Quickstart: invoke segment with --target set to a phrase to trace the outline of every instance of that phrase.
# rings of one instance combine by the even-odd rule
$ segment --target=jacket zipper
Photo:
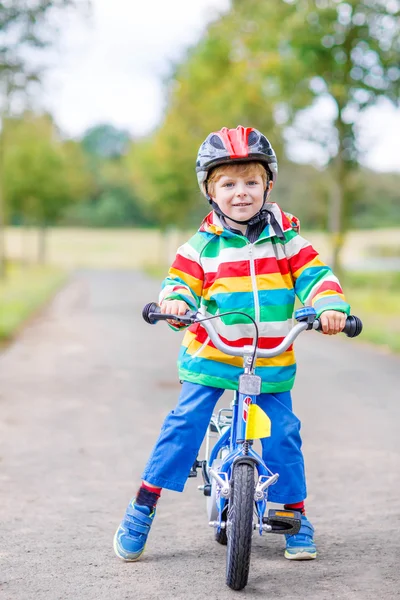
[[[255,320],[258,325],[260,322],[260,309],[257,285],[255,267],[255,260],[253,254],[254,245],[250,242],[249,246],[250,266],[250,270],[253,290],[253,294],[255,307]]]

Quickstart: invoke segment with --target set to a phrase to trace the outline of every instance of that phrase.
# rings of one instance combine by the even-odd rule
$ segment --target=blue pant
[[[183,381],[182,389],[177,407],[168,414],[164,422],[158,439],[145,468],[142,478],[149,483],[156,486],[182,492],[190,470],[198,453],[216,404],[224,390]],[[303,456],[301,451],[300,422],[293,412],[290,391],[273,394],[260,394],[256,403],[264,410],[271,420],[271,437],[262,439],[262,456],[270,471],[279,473],[279,478],[276,484],[270,487],[268,497],[270,501],[280,503],[296,503],[306,499],[306,488]]]

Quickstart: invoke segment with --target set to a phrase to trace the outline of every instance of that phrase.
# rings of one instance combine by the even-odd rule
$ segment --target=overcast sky
[[[147,0],[92,0],[92,14],[89,18],[64,17],[60,30],[59,49],[54,68],[49,72],[45,89],[45,103],[66,135],[80,136],[86,128],[99,123],[106,122],[128,129],[135,135],[145,134],[157,125],[162,115],[163,103],[162,77],[168,73],[170,61],[179,59],[187,48],[198,40],[217,12],[226,10],[229,6],[229,0]],[[371,111],[364,120],[364,138],[373,150],[368,153],[366,164],[380,170],[400,169],[400,111],[396,111],[387,105]]]

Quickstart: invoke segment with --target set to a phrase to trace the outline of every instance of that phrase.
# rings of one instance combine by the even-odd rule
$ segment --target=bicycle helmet
[[[235,129],[229,129],[225,127],[216,132],[212,132],[201,145],[197,156],[196,171],[199,185],[202,192],[218,215],[226,217],[215,202],[209,196],[207,188],[207,180],[211,171],[216,167],[225,164],[245,163],[255,161],[261,163],[267,171],[269,181],[276,182],[278,167],[275,153],[269,141],[262,133],[255,129],[239,126]],[[252,224],[258,222],[264,215],[263,205],[260,211],[250,219],[246,221],[236,221],[230,217],[235,222],[243,224]],[[264,193],[264,205],[268,194],[268,188]]]

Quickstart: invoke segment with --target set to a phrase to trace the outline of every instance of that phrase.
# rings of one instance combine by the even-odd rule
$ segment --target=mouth
[[[235,204],[232,204],[232,207],[242,207],[251,206],[252,203],[239,203]]]

